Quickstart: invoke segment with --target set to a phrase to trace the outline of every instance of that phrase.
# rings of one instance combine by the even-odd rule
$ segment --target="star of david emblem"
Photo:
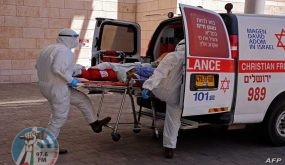
[[[281,33],[279,34],[275,34],[275,36],[276,36],[278,40],[277,47],[282,47],[285,51],[285,29],[282,29]],[[282,39],[283,36],[283,41]]]
[[[223,81],[222,79],[221,82],[222,83],[220,89],[221,90],[223,90],[224,94],[229,88],[230,79],[229,81],[226,76]]]

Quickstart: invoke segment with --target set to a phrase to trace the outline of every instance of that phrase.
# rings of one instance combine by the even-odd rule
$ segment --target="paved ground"
[[[122,138],[117,142],[112,141],[110,129],[105,129],[101,134],[94,134],[78,111],[73,106],[69,119],[65,125],[58,140],[61,146],[69,149],[69,153],[65,155],[60,155],[56,164],[61,165],[88,165],[97,164],[101,165],[124,164],[168,164],[213,165],[251,165],[274,164],[285,164],[285,147],[272,147],[264,143],[256,133],[252,129],[229,131],[223,131],[217,128],[213,129],[208,128],[185,131],[180,132],[174,159],[170,160],[162,157],[162,139],[156,140],[152,138],[152,131],[149,129],[143,129],[139,134],[134,134],[132,130],[132,125],[120,125],[119,132]],[[14,165],[11,154],[11,145],[15,136],[22,130],[27,127],[38,126],[45,127],[49,117],[48,110],[49,109],[47,101],[41,96],[35,84],[0,84],[0,165]],[[114,122],[116,112],[119,105],[120,94],[107,94],[103,109],[103,116],[109,115],[113,117],[111,122]],[[127,100],[121,122],[131,122],[132,118],[129,98]],[[98,105],[99,95],[90,95],[95,107]],[[283,160],[278,163],[265,163],[273,158],[279,158]],[[142,123],[146,125],[150,125],[150,119],[146,117],[142,119]],[[162,128],[162,122],[160,122],[160,128]]]

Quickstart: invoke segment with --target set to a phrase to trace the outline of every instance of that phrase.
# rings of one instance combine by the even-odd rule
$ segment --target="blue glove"
[[[80,83],[80,81],[76,79],[73,79],[68,85],[73,88],[75,88],[79,85],[77,84]]]
[[[136,74],[138,74],[138,75],[143,77],[148,78],[152,75],[153,75],[153,73],[155,69],[155,68],[144,66],[145,67],[141,66],[139,66],[139,65],[135,67]]]
[[[143,89],[142,94],[142,98],[145,99],[149,99],[150,95],[150,91],[146,89]]]

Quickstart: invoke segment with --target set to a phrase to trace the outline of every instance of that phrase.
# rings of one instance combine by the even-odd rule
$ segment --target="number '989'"
[[[250,89],[249,87],[248,94],[248,101],[252,101],[252,100],[256,101],[261,100],[261,101],[265,99],[266,95],[266,89],[265,87],[261,87],[260,89],[260,87],[256,87],[256,88],[251,87]]]

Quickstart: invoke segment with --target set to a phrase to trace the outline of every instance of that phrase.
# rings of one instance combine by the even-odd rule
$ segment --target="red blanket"
[[[82,69],[82,72],[81,77],[89,80],[98,81],[117,81],[117,74],[114,70],[110,69],[101,70],[93,68],[89,68],[88,70],[84,69]]]

